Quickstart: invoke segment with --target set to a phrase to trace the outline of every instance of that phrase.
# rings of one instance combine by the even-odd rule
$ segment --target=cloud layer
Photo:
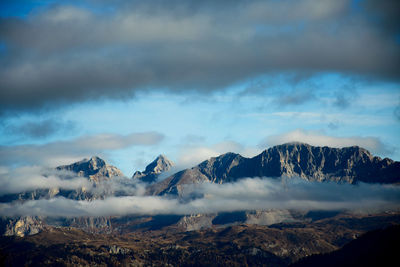
[[[91,188],[92,184],[87,178],[79,177],[72,173],[62,171],[46,170],[40,167],[35,166],[33,167],[21,167],[13,170],[3,169],[0,173],[0,195],[14,194],[41,189],[51,189],[55,188],[71,190],[82,188]]]
[[[244,210],[267,209],[325,210],[343,210],[371,212],[400,209],[400,187],[392,185],[360,184],[356,186],[347,184],[308,182],[298,179],[291,179],[285,180],[266,178],[247,178],[234,183],[224,184],[214,184],[206,183],[187,189],[191,196],[197,195],[197,198],[178,199],[169,197],[135,195],[116,197],[115,196],[91,201],[79,201],[62,198],[46,199],[16,203],[0,204],[0,215],[5,216],[11,216],[34,215],[71,217],[82,216],[120,216],[132,214],[143,214],[147,215],[162,214],[182,214],[211,213]]]
[[[143,1],[117,1],[107,5],[102,1],[79,1],[79,5],[65,4],[52,5],[29,14],[26,19],[0,18],[0,40],[2,44],[0,75],[0,106],[2,111],[35,109],[50,105],[106,98],[118,99],[134,95],[137,90],[168,89],[178,92],[186,89],[207,92],[268,73],[287,71],[314,73],[335,71],[343,73],[398,80],[400,67],[400,48],[396,39],[398,35],[398,1],[362,1],[357,4],[350,0],[322,0],[317,2],[308,0],[260,1],[189,1],[177,0],[165,2],[157,0]],[[305,100],[306,92],[282,99],[283,103],[297,103]]]

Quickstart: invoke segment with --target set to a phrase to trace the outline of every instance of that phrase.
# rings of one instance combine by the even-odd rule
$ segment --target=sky
[[[119,168],[129,177],[137,170],[143,170],[158,154],[164,154],[182,168],[192,166],[210,157],[227,152],[234,152],[251,157],[271,146],[293,141],[305,142],[313,145],[339,147],[360,145],[375,155],[400,160],[400,15],[400,1],[356,0],[208,1],[181,0],[115,1],[92,0],[80,1],[4,1],[0,2],[0,174],[18,168],[53,167],[97,155]]]

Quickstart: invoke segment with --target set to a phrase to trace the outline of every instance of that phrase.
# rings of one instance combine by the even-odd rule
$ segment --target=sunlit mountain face
[[[399,242],[400,170],[400,4],[396,1],[361,0],[317,1],[302,0],[264,1],[91,1],[10,1],[0,2],[0,217],[0,265],[10,266],[31,264],[92,265],[257,266],[320,265],[338,254],[343,261],[354,252],[353,265],[369,262],[382,263],[391,258],[393,251],[382,247]],[[330,254],[306,258],[312,254]],[[372,239],[378,246],[368,246]]]

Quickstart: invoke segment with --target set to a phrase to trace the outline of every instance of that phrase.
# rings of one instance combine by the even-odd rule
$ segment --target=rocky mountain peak
[[[102,159],[96,156],[94,156],[89,159],[84,159],[78,162],[68,165],[60,166],[55,169],[62,170],[66,170],[74,172],[79,176],[86,177],[92,180],[97,182],[101,178],[111,178],[117,176],[123,176],[123,173],[117,168],[111,165],[109,165]]]
[[[136,171],[132,177],[134,179],[139,179],[144,182],[148,183],[152,183],[157,180],[158,176],[162,173],[170,170],[174,165],[175,164],[171,161],[165,156],[161,154],[161,155],[157,156],[157,158],[148,165],[146,167],[144,171],[143,172],[139,171]]]
[[[174,163],[171,161],[165,156],[161,154],[152,162],[145,168],[145,173],[161,173],[167,171],[173,166],[174,166]]]
[[[92,169],[93,170],[101,169],[103,167],[107,165],[105,161],[102,159],[96,156],[92,156],[88,161],[87,159],[88,165],[88,167]]]

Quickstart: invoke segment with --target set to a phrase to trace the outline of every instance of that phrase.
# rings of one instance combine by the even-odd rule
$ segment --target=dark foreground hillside
[[[204,230],[185,232],[181,232],[171,227],[150,231],[139,231],[123,235],[109,234],[91,234],[74,228],[60,227],[50,227],[46,230],[38,234],[22,238],[18,237],[2,237],[0,243],[0,266],[41,266],[45,265],[66,266],[78,265],[89,266],[227,266],[287,266],[309,255],[332,252],[341,248],[346,244],[364,244],[363,238],[349,243],[366,232],[400,224],[400,214],[380,214],[378,215],[344,215],[307,222],[283,223],[269,226],[247,225],[240,225],[224,227],[216,227]],[[371,233],[376,236],[379,231]],[[398,232],[398,228],[390,228]],[[325,261],[322,256],[320,260]],[[347,249],[346,245],[343,250]]]
[[[398,256],[400,240],[400,225],[395,226],[392,226],[385,229],[380,229],[368,232],[357,239],[350,242],[340,249],[327,254],[315,255],[307,257],[292,265],[293,267],[318,266],[389,266],[400,266],[400,260]]]

